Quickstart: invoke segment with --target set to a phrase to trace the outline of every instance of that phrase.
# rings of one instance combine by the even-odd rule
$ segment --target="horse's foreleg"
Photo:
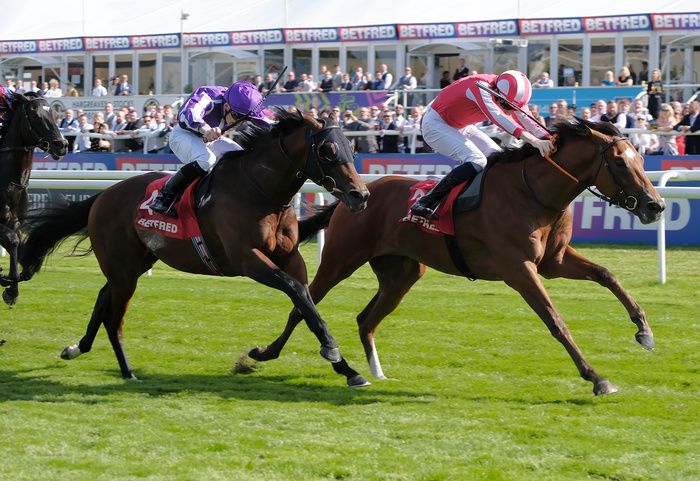
[[[594,394],[601,395],[612,393],[618,390],[602,377],[598,375],[587,361],[573,339],[567,325],[556,310],[538,276],[536,266],[530,261],[520,263],[520,268],[511,271],[504,279],[507,284],[518,292],[543,321],[554,338],[558,340],[565,348],[577,367],[582,378],[592,382],[594,386]]]
[[[635,338],[643,347],[650,350],[654,350],[654,337],[646,318],[645,312],[623,287],[615,276],[607,269],[590,261],[576,251],[568,245],[560,262],[550,262],[539,266],[539,272],[547,278],[561,277],[570,279],[591,280],[605,287],[613,293],[626,309],[632,321],[638,328]]]
[[[105,327],[111,344],[119,365],[123,379],[137,380],[130,367],[125,351],[122,339],[122,334],[123,318],[127,310],[128,305],[137,285],[137,278],[125,278],[118,281],[111,279],[108,284],[109,288],[109,298],[110,302],[109,311],[109,318],[105,323]]]
[[[308,327],[314,333],[321,344],[321,356],[333,363],[336,370],[341,369],[341,374],[351,374],[345,367],[347,365],[340,354],[337,343],[330,333],[327,325],[318,312],[314,304],[310,293],[305,283],[307,279],[306,268],[301,255],[297,251],[286,264],[299,279],[281,269],[259,250],[253,248],[252,255],[243,263],[243,270],[245,275],[262,284],[282,291],[289,296],[295,307],[306,321]],[[366,385],[367,381],[355,372],[356,377],[352,382],[351,386]],[[292,328],[299,322],[293,319],[287,326]]]

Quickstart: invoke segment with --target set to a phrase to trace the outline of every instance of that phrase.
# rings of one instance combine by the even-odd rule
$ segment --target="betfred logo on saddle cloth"
[[[414,223],[422,230],[427,233],[437,235],[441,234],[450,235],[455,235],[454,225],[453,208],[455,201],[466,186],[467,182],[462,183],[453,188],[445,199],[438,208],[437,213],[438,218],[429,220],[423,217],[414,214],[410,211],[410,207],[420,198],[427,194],[439,181],[433,180],[425,180],[412,185],[409,191],[408,204],[408,211],[405,217],[403,217],[399,222],[410,222]]]
[[[144,198],[138,208],[138,215],[136,221],[136,228],[161,234],[171,238],[183,240],[202,236],[194,210],[194,190],[198,182],[194,182],[187,187],[182,196],[175,206],[178,217],[174,218],[151,210],[150,206],[155,200],[169,176],[164,176],[152,182],[147,186]]]
[[[151,210],[150,206],[155,200],[160,190],[170,177],[164,176],[148,184],[144,197],[138,208],[135,224],[137,229],[164,235],[171,238],[181,240],[190,240],[203,263],[216,275],[223,275],[210,253],[202,236],[198,221],[195,214],[195,190],[200,180],[192,182],[185,190],[174,207],[178,217],[174,218]]]

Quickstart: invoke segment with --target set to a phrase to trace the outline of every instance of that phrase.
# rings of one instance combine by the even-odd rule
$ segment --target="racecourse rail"
[[[122,180],[138,175],[148,173],[144,171],[106,171],[84,170],[35,170],[31,172],[30,188],[39,189],[56,189],[103,190]],[[650,179],[657,183],[657,190],[662,197],[669,198],[700,199],[700,187],[667,187],[668,182],[677,182],[700,181],[700,170],[671,170],[669,171],[651,171],[647,172]],[[659,273],[659,282],[663,284],[666,280],[666,244],[665,219],[663,216],[657,224],[657,238]],[[307,181],[301,189],[299,193],[314,193],[315,205],[325,205],[325,189],[311,182]],[[318,236],[318,251],[319,259],[324,243],[324,234],[322,230]],[[363,181],[370,182],[385,176],[361,174]],[[407,177],[419,180],[424,180],[428,178],[437,178],[441,176],[411,175]],[[298,213],[301,203],[301,197],[298,193],[295,199],[295,206]],[[583,196],[591,196],[586,191]],[[4,257],[4,253],[0,247],[0,251]]]

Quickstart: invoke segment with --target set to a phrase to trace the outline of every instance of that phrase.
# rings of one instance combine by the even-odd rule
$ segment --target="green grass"
[[[70,362],[59,359],[60,349],[82,337],[97,293],[104,282],[93,258],[54,258],[40,275],[22,287],[18,306],[0,310],[0,376],[0,480],[369,480],[700,480],[700,332],[695,301],[700,279],[700,249],[671,249],[668,256],[669,284],[658,285],[655,249],[584,246],[580,251],[613,271],[645,309],[656,336],[657,352],[646,352],[634,342],[635,328],[613,295],[593,283],[554,280],[545,284],[589,362],[621,390],[605,398],[594,398],[591,384],[580,379],[570,358],[519,296],[501,283],[471,282],[430,271],[379,329],[377,343],[384,370],[395,381],[375,381],[367,388],[351,391],[318,354],[317,340],[301,325],[280,358],[247,375],[231,375],[231,367],[243,351],[269,342],[281,331],[291,304],[285,296],[247,280],[198,277],[175,272],[159,263],[152,278],[143,278],[127,316],[124,334],[128,354],[140,382],[122,382],[110,345],[101,329],[92,352]],[[351,365],[370,377],[353,319],[374,293],[376,281],[365,267],[331,293],[319,307]],[[303,250],[308,261],[316,258],[314,245]]]

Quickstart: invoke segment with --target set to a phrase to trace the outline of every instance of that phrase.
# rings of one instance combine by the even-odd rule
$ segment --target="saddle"
[[[413,222],[424,232],[436,235],[442,234],[451,236],[455,234],[454,226],[454,215],[470,211],[479,207],[482,198],[483,184],[488,167],[478,173],[476,177],[469,182],[464,182],[454,187],[439,206],[437,212],[438,218],[429,220],[411,213],[410,208],[416,200],[425,195],[436,185],[437,180],[428,180],[416,183],[410,189],[408,204],[409,209],[406,215],[399,222]]]

